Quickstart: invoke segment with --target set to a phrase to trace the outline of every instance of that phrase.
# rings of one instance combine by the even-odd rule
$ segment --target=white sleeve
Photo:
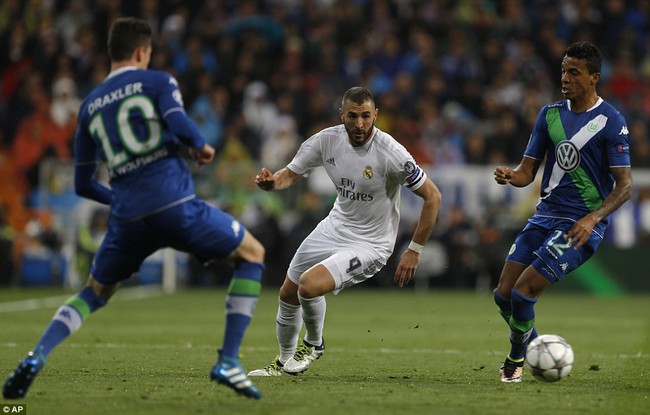
[[[296,174],[303,175],[307,173],[314,168],[323,165],[322,156],[322,150],[321,146],[322,142],[320,133],[317,133],[302,143],[297,153],[287,167]]]
[[[418,166],[414,159],[404,147],[398,144],[394,150],[388,155],[388,159],[392,174],[396,179],[400,185],[405,186],[412,191],[414,191],[418,189],[425,183],[427,176],[423,169]]]

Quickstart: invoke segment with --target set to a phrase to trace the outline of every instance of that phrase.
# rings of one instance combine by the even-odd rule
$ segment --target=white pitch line
[[[54,308],[59,306],[74,294],[62,296],[56,296],[7,302],[0,303],[0,313],[8,313],[15,312],[30,311],[48,308]],[[126,288],[119,291],[111,302],[129,301],[160,296],[164,293],[158,288],[138,287]]]
[[[181,344],[171,344],[167,343],[151,344],[121,343],[101,343],[97,344],[81,343],[66,343],[66,347],[81,349],[135,349],[164,350],[171,349],[175,350],[182,349],[215,350],[216,345],[206,344],[195,345],[191,343]],[[463,353],[462,351],[453,349],[404,349],[382,348],[355,348],[353,352],[365,354],[375,353],[386,354],[404,354],[408,353],[419,354],[444,355],[455,355]],[[589,359],[600,358],[640,359],[650,357],[650,355],[640,352],[632,354],[614,354],[592,353],[587,356]],[[260,352],[267,353],[277,352],[277,347],[249,346],[242,346],[241,350],[247,352]],[[343,348],[332,348],[328,347],[328,352],[341,353],[349,354],[351,349]],[[0,348],[17,348],[22,346],[13,342],[7,343],[0,343]],[[494,356],[496,352],[490,351],[482,351],[484,355]]]
[[[187,349],[214,350],[217,345],[206,345],[208,344],[195,345],[190,343],[182,344],[146,344],[124,343],[109,343],[96,344],[82,343],[66,343],[66,347],[83,349],[87,348],[106,349],[148,349],[153,350],[176,349]],[[379,348],[375,349],[363,348],[354,350],[357,352],[366,354],[371,353],[394,354],[414,353],[425,354],[460,354],[462,351],[449,349],[399,349]],[[241,350],[249,352],[271,352],[278,350],[274,347],[246,346],[242,346]],[[16,343],[13,342],[9,343],[0,343],[0,348],[15,348],[21,346]],[[344,348],[328,348],[328,351],[332,352],[349,353],[350,351]]]

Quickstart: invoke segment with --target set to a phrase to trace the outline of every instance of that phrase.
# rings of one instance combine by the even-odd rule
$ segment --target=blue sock
[[[494,300],[498,307],[499,307],[499,311],[503,319],[508,323],[512,313],[511,299],[503,296],[497,293],[495,288],[493,292]]]
[[[518,361],[524,359],[527,346],[531,339],[534,331],[535,313],[534,309],[537,299],[529,298],[512,289],[511,292],[512,315],[509,321],[510,329],[510,334],[511,350],[509,356],[510,360]]]
[[[240,346],[247,328],[253,316],[261,289],[261,281],[264,265],[260,263],[248,262],[241,262],[236,269],[229,287],[226,299],[226,320],[223,343],[220,351],[220,355],[233,358],[238,358]]]
[[[509,324],[510,317],[512,316],[512,303],[511,299],[498,294],[495,289],[493,292],[495,302],[499,308],[500,314],[507,324]],[[534,326],[530,337],[530,341],[539,336],[538,335],[537,330]]]
[[[60,343],[80,328],[84,320],[93,312],[105,305],[107,301],[94,293],[91,288],[87,286],[81,292],[67,300],[57,311],[33,351],[38,353],[44,358]]]

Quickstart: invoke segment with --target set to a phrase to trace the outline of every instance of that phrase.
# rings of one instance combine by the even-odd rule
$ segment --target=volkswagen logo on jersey
[[[563,170],[567,172],[572,172],[579,166],[580,162],[580,154],[579,150],[575,144],[568,140],[564,140],[557,145],[556,150],[556,161],[559,167]]]

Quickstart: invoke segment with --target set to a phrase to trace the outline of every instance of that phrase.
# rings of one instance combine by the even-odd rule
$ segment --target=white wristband
[[[423,250],[423,245],[421,245],[413,241],[411,241],[408,246],[408,249],[413,251],[419,254],[421,254]]]

